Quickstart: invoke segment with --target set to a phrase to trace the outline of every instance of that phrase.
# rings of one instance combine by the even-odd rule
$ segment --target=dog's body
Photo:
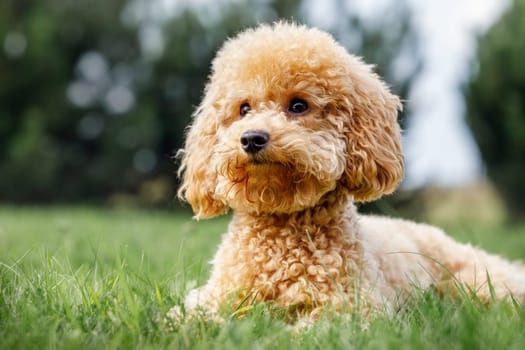
[[[233,219],[214,258],[210,279],[206,285],[190,292],[185,302],[186,309],[204,308],[216,312],[225,304],[234,307],[254,301],[269,301],[300,314],[314,316],[324,309],[358,308],[364,313],[385,308],[392,309],[415,287],[427,288],[431,286],[443,292],[453,292],[458,283],[463,283],[483,300],[489,302],[493,296],[521,300],[525,297],[525,267],[452,240],[437,228],[401,220],[357,214],[353,202],[373,200],[394,190],[402,178],[403,164],[397,115],[400,103],[379,78],[359,59],[350,55],[328,35],[315,29],[282,23],[247,31],[227,42],[217,55],[203,101],[196,111],[183,154],[181,171],[184,180],[179,195],[191,204],[198,218],[212,217],[233,208]]]
[[[510,263],[497,256],[490,255],[474,247],[456,242],[435,227],[403,220],[376,216],[359,215],[351,205],[345,209],[339,202],[334,208],[319,207],[292,215],[255,217],[248,215],[235,215],[212,262],[213,266],[210,279],[206,285],[189,293],[184,304],[189,311],[201,307],[215,312],[224,304],[235,309],[255,301],[273,301],[279,306],[310,315],[316,315],[327,306],[336,310],[358,308],[364,315],[378,310],[393,311],[404,302],[405,297],[419,288],[425,289],[431,286],[442,293],[455,293],[459,283],[466,284],[468,293],[474,290],[481,301],[489,303],[493,300],[487,277],[487,272],[496,297],[501,298],[512,294],[518,300],[522,300],[525,293],[525,268],[518,263]]]

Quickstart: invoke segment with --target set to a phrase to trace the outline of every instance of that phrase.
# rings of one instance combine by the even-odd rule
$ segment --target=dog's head
[[[402,178],[403,166],[397,112],[401,107],[399,100],[370,68],[358,58],[349,54],[327,34],[321,31],[291,24],[281,23],[246,31],[226,42],[213,61],[211,74],[202,102],[195,112],[182,155],[180,197],[190,202],[197,218],[216,216],[231,208],[235,210],[256,213],[288,213],[314,206],[322,196],[337,187],[345,195],[351,195],[356,201],[370,201],[393,191]]]

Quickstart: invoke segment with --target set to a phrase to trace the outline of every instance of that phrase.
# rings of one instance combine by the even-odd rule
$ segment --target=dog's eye
[[[247,103],[243,103],[240,107],[240,116],[243,117],[251,110],[251,106]]]
[[[298,98],[293,98],[290,103],[289,108],[288,106],[288,111],[294,114],[302,114],[308,111],[308,105],[306,101],[302,99]]]

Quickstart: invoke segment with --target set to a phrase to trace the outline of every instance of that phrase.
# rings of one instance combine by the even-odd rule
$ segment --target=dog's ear
[[[403,157],[401,148],[400,129],[397,119],[398,112],[402,107],[399,98],[391,93],[388,88],[376,74],[372,71],[371,67],[364,64],[358,59],[353,63],[347,87],[346,108],[350,118],[345,118],[345,134],[348,156],[346,169],[341,182],[344,186],[353,196],[355,201],[370,201],[393,192],[397,187],[403,176]]]
[[[188,202],[192,207],[195,214],[195,219],[208,218],[222,214],[227,210],[226,204],[214,197],[214,194],[217,181],[216,172],[211,167],[212,152],[217,141],[217,132],[218,128],[217,113],[213,105],[213,98],[214,92],[208,88],[201,103],[193,115],[193,122],[188,131],[184,149],[180,151],[181,163],[179,170],[179,175],[182,179],[182,183],[177,194],[179,198]]]

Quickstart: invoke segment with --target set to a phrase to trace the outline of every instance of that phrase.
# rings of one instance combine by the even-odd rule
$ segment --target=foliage
[[[264,1],[251,0],[224,4],[212,2],[208,6],[194,7],[183,5],[170,16],[157,13],[160,2],[138,0],[37,2],[26,0],[5,0],[0,5],[0,34],[4,32],[0,66],[0,201],[34,202],[41,201],[101,200],[115,194],[148,192],[152,187],[165,194],[152,200],[165,204],[173,198],[176,166],[172,158],[176,150],[182,146],[184,131],[195,105],[199,102],[213,55],[224,39],[245,27],[286,18],[301,22],[307,21],[302,16],[304,3],[300,0]],[[352,16],[343,17],[339,30],[360,38],[358,49],[370,62],[379,64],[379,71],[387,75],[394,68],[389,65],[409,33],[408,12],[402,11],[389,22],[401,24],[396,26],[367,28]],[[401,80],[394,83],[404,93],[409,80]]]
[[[205,281],[208,268],[207,264],[227,224],[226,218],[196,223],[189,220],[189,216],[160,212],[132,211],[112,211],[88,208],[21,208],[1,207],[0,212],[0,298],[0,349],[53,348],[157,348],[229,349],[233,348],[280,349],[402,348],[407,349],[522,349],[525,345],[525,308],[497,303],[488,308],[471,299],[441,299],[432,292],[414,291],[413,299],[393,316],[381,315],[369,322],[365,328],[357,316],[321,320],[309,328],[296,330],[286,325],[279,316],[270,316],[262,306],[253,307],[244,318],[227,318],[223,325],[200,319],[189,319],[171,329],[164,322],[164,316],[170,307],[180,302],[188,289]],[[524,226],[501,228],[481,227],[450,229],[504,254],[513,248],[515,257],[525,258]],[[513,240],[502,240],[502,236],[513,236]],[[480,235],[473,237],[471,231]]]
[[[525,171],[525,70],[522,59],[525,55],[525,41],[519,39],[525,35],[525,0],[515,0],[510,8],[502,17],[486,34],[480,41],[477,66],[467,90],[468,112],[468,120],[485,161],[488,175],[496,184],[506,200],[510,210],[513,214],[525,215],[525,184],[523,175]]]
[[[0,69],[3,78],[0,87],[2,102],[0,106],[0,157],[1,161],[0,182],[2,198],[22,201],[30,199],[38,200],[93,195],[107,190],[108,186],[125,183],[125,173],[119,172],[129,157],[131,151],[110,140],[116,136],[100,128],[87,133],[80,128],[84,119],[104,126],[105,130],[120,129],[123,120],[101,114],[100,100],[84,108],[73,105],[66,97],[73,82],[79,74],[77,64],[81,56],[87,52],[104,54],[111,66],[131,64],[139,49],[133,31],[113,24],[118,21],[118,14],[125,2],[121,1],[103,2],[79,2],[73,1],[42,3],[13,0],[2,2],[0,20],[1,32],[6,34],[4,55],[0,61]],[[10,39],[15,47],[17,36],[23,48],[20,52],[8,48]],[[137,110],[128,117],[135,120],[148,119]]]

